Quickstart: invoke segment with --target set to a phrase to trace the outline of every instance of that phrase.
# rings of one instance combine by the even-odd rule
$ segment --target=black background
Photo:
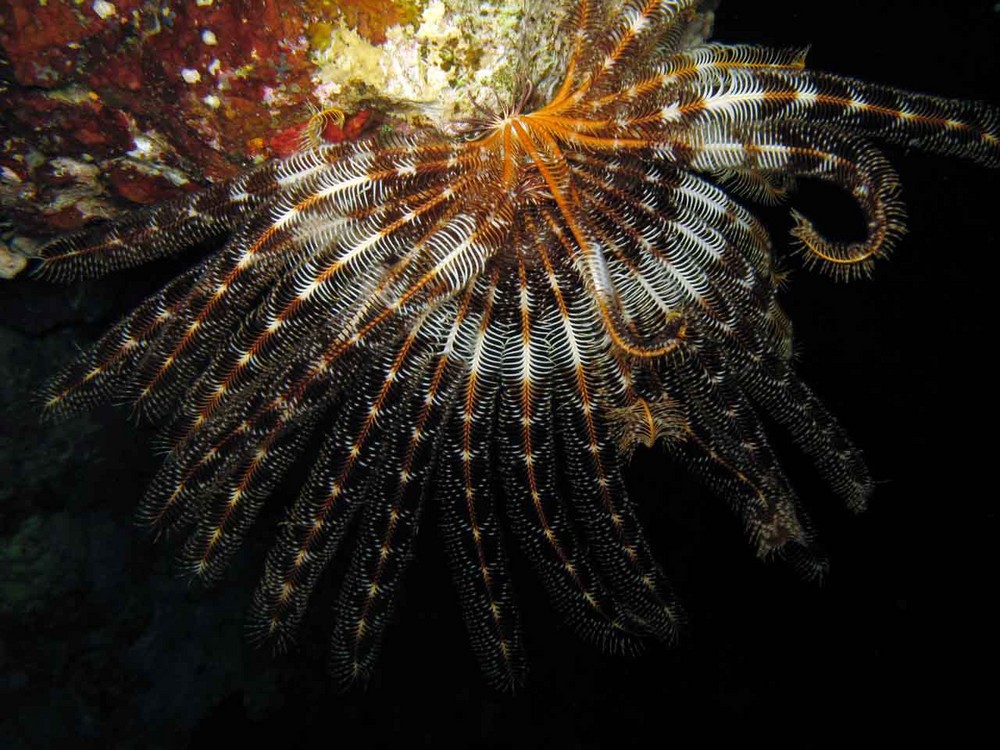
[[[220,741],[289,746],[364,741],[369,744],[601,747],[645,738],[658,744],[730,733],[769,743],[821,744],[837,735],[914,737],[934,728],[952,731],[954,740],[991,706],[990,691],[974,686],[996,670],[993,539],[997,529],[993,417],[996,411],[994,254],[997,248],[997,173],[971,164],[887,148],[903,179],[911,233],[871,280],[847,285],[798,269],[784,298],[797,330],[800,372],[854,435],[879,483],[869,511],[856,517],[838,505],[794,448],[784,444],[785,463],[831,559],[832,571],[822,585],[800,581],[789,569],[756,561],[726,506],[656,451],[637,454],[628,476],[654,544],[685,605],[690,623],[672,648],[653,643],[638,657],[607,656],[580,642],[557,619],[525,566],[516,568],[531,668],[527,689],[511,697],[486,687],[470,652],[430,510],[376,675],[366,688],[340,695],[329,686],[324,668],[330,589],[318,596],[298,650],[278,658],[242,645],[242,611],[267,531],[229,583],[207,594],[161,583],[142,591],[142,570],[158,576],[171,552],[140,537],[122,553],[141,592],[130,606],[174,611],[191,620],[190,638],[233,644],[220,658],[236,662],[225,681],[170,727],[153,703],[139,719],[118,714],[119,675],[99,672],[109,683],[77,686],[81,705],[105,705],[92,716],[93,743],[213,747]],[[812,44],[809,66],[910,89],[996,102],[998,15],[991,1],[939,2],[722,0],[715,38],[782,46]],[[65,498],[49,498],[48,509],[94,505],[79,498],[97,485],[113,519],[126,518],[157,464],[120,411],[105,411],[65,475]],[[203,665],[185,662],[186,644],[154,640],[145,646],[157,667],[157,695],[200,696]],[[831,231],[849,234],[861,223],[846,199],[808,186],[792,202]],[[28,669],[28,690],[12,690],[6,705],[44,712],[46,678]],[[765,212],[779,248],[787,245],[785,210]],[[82,640],[42,632],[43,648],[74,650]],[[97,554],[113,579],[125,561]],[[0,292],[8,297],[36,287],[19,281]],[[27,336],[23,356],[30,359],[41,337]],[[4,658],[6,670],[18,661],[11,638]],[[237,603],[235,611],[212,605],[225,597]],[[62,330],[66,355],[77,332]],[[80,337],[98,331],[109,321],[95,321]],[[70,720],[53,706],[52,723]]]

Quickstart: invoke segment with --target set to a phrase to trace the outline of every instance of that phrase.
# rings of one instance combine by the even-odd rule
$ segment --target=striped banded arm
[[[559,484],[553,401],[556,395],[552,369],[551,330],[559,315],[545,284],[530,283],[523,261],[518,268],[518,282],[512,292],[517,318],[514,331],[508,339],[503,358],[503,387],[500,406],[501,456],[508,518],[521,547],[536,569],[554,605],[580,636],[609,650],[634,650],[638,644],[634,639],[635,628],[605,584]]]
[[[43,386],[38,397],[41,402],[45,419],[61,419],[99,405],[120,394],[134,377],[134,368],[163,330],[178,316],[183,316],[185,304],[204,267],[204,263],[178,276],[143,302],[111,329],[94,345]]]
[[[709,485],[732,504],[743,520],[748,536],[758,555],[762,557],[788,552],[791,559],[803,562],[813,560],[807,568],[818,574],[822,572],[822,559],[814,552],[808,524],[802,515],[795,496],[774,454],[759,417],[736,378],[730,371],[724,354],[695,330],[686,347],[686,356],[677,360],[676,367],[664,372],[664,385],[683,405],[692,440],[671,444],[671,448],[689,461]]]
[[[58,238],[41,248],[36,273],[47,280],[64,281],[96,277],[178,253],[206,239],[222,236],[243,225],[278,195],[299,182],[307,191],[310,178],[327,162],[348,154],[354,147],[336,146],[255,167],[228,181],[150,208]]]
[[[473,649],[484,673],[493,684],[511,690],[523,684],[526,667],[524,650],[496,494],[496,416],[504,342],[510,338],[512,322],[505,313],[503,302],[511,293],[509,281],[503,283],[495,270],[484,290],[477,295],[477,304],[482,309],[475,328],[464,331],[459,340],[463,371],[459,377],[451,412],[442,437],[435,491],[441,512],[441,529]]]
[[[582,192],[594,207],[590,215],[613,263],[612,276],[622,279],[616,286],[629,317],[645,338],[655,339],[666,320],[678,314],[705,318],[723,337],[736,335],[740,323],[762,324],[773,292],[770,268],[770,245],[760,225],[721,191],[694,175],[683,174],[666,165],[640,167],[621,157],[597,174],[591,166],[577,170]],[[626,181],[620,178],[631,171],[637,178]]]
[[[819,178],[843,188],[854,197],[867,219],[867,236],[861,241],[835,241],[824,238],[807,218],[793,211],[796,224],[792,232],[803,248],[807,261],[841,278],[849,278],[869,273],[875,259],[886,256],[904,232],[904,210],[898,197],[899,185],[895,172],[883,156],[863,140],[820,125],[802,125],[786,123],[764,123],[757,125],[708,125],[692,130],[689,142],[691,153],[687,159],[693,169],[710,172],[722,169],[747,170],[755,172]]]
[[[393,426],[408,414],[410,395],[415,392],[424,394],[423,405],[437,403],[437,395],[421,390],[426,382],[431,353],[450,330],[455,309],[443,308],[411,331],[396,348],[387,350],[379,365],[369,367],[350,388],[303,490],[289,512],[278,539],[267,558],[265,574],[255,595],[251,624],[255,637],[272,640],[280,646],[292,637],[321,572],[336,551],[355,512],[373,493],[380,475],[390,469],[389,462],[400,459],[403,454],[386,451],[386,445],[402,439]],[[415,429],[411,435],[415,478],[420,472],[415,463],[426,459],[424,444],[432,440],[434,423],[425,429]],[[463,312],[453,321],[456,328],[467,324]],[[390,471],[389,478],[401,476]]]
[[[178,448],[174,458],[185,470],[184,476],[199,482],[224,480],[233,469],[233,464],[272,442],[284,431],[326,407],[347,372],[363,359],[365,347],[395,336],[411,320],[450,296],[480,273],[491,253],[495,252],[503,236],[499,219],[509,207],[501,204],[484,210],[477,221],[461,213],[427,241],[428,268],[401,285],[400,289],[374,296],[329,343],[319,343],[318,352],[292,364],[279,374],[277,382],[288,385],[278,391],[265,391],[211,419]],[[390,276],[384,281],[390,284],[395,280]]]
[[[794,441],[812,460],[829,487],[843,499],[849,509],[859,512],[864,509],[874,486],[861,452],[855,445],[839,422],[807,385],[796,375],[787,358],[779,353],[767,349],[748,358],[738,353],[733,359],[739,369],[739,378],[747,393],[774,419],[791,434]]]
[[[674,635],[680,615],[669,586],[647,545],[620,475],[618,446],[609,431],[607,420],[614,407],[623,403],[614,378],[618,370],[608,371],[616,360],[608,355],[611,340],[592,336],[600,317],[591,302],[572,290],[579,288],[572,272],[558,271],[544,248],[538,248],[545,270],[544,284],[553,298],[558,315],[554,317],[549,347],[553,370],[553,388],[559,396],[553,409],[558,453],[564,464],[575,522],[583,529],[586,545],[609,592],[627,616],[634,629],[668,639]]]
[[[958,156],[989,166],[1000,165],[1000,110],[982,102],[956,100],[914,93],[826,73],[802,69],[765,69],[758,71],[740,70],[727,79],[710,95],[701,97],[701,108],[693,100],[684,115],[697,120],[711,113],[713,118],[760,122],[768,120],[808,120],[813,123],[833,125],[843,130],[943,155]]]
[[[211,275],[202,282],[204,299],[189,305],[189,318],[162,338],[155,353],[147,358],[137,378],[140,387],[133,395],[137,406],[157,418],[170,410],[178,394],[200,374],[208,355],[218,353],[219,338],[240,327],[253,304],[259,319],[264,311],[258,304],[260,293],[268,287],[279,286],[269,299],[290,297],[291,312],[301,317],[310,311],[316,319],[316,305],[328,302],[346,286],[338,277],[336,285],[326,277],[335,271],[318,265],[327,260],[337,269],[353,261],[355,270],[365,259],[350,256],[351,240],[366,231],[380,240],[388,232],[378,223],[387,219],[382,215],[369,216],[367,222],[353,218],[360,208],[390,197],[394,191],[384,185],[387,177],[399,173],[398,162],[412,147],[398,145],[376,155],[358,146],[350,159],[328,160],[338,152],[323,148],[279,163],[284,188],[279,198],[269,204],[252,223],[229,242]],[[286,320],[272,309],[266,320],[266,334],[271,337]],[[302,330],[301,320],[292,319],[282,333],[292,345],[296,343],[295,330]],[[382,258],[373,262],[377,269],[387,255],[400,255],[398,240],[394,247],[379,242]],[[395,180],[395,192],[408,190],[418,177]],[[446,169],[440,159],[430,158],[428,170],[434,176]],[[200,407],[210,396],[200,392],[195,398]],[[252,357],[253,350],[242,349],[237,357]],[[333,260],[334,247],[341,250]],[[311,266],[315,275],[305,276]]]
[[[338,598],[330,655],[333,675],[344,685],[366,680],[371,674],[402,578],[410,560],[427,487],[431,479],[430,466],[434,456],[443,408],[452,384],[443,380],[448,362],[440,360],[433,372],[421,372],[420,383],[408,386],[396,397],[404,401],[400,408],[384,416],[388,425],[386,439],[377,447],[383,454],[379,468],[367,490],[368,499],[362,510],[353,556]]]

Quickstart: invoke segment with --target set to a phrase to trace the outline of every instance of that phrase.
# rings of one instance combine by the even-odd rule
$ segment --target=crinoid
[[[436,504],[474,650],[490,681],[504,687],[524,681],[525,661],[507,556],[514,537],[568,622],[587,639],[616,649],[643,635],[670,638],[680,615],[625,492],[621,465],[637,444],[664,443],[734,505],[759,556],[783,556],[808,573],[820,570],[809,529],[762,425],[761,413],[787,430],[850,509],[861,510],[873,488],[861,456],[842,429],[790,366],[790,326],[776,300],[778,272],[767,231],[735,197],[776,199],[798,178],[820,179],[847,190],[867,217],[866,237],[833,242],[797,213],[793,232],[807,261],[846,279],[865,273],[904,232],[896,173],[868,139],[880,139],[996,166],[1000,158],[995,107],[912,94],[806,69],[804,51],[703,43],[696,32],[705,20],[696,0],[580,1],[566,21],[569,51],[561,84],[527,96],[459,138],[429,131],[409,138],[379,135],[357,143],[313,148],[174,202],[51,243],[41,251],[40,274],[59,281],[94,276],[174,253],[210,236],[226,237],[222,246],[143,303],[46,388],[45,413],[60,416],[125,393],[142,415],[164,421],[169,453],[141,505],[140,518],[156,531],[190,527],[182,558],[193,576],[216,580],[280,477],[315,429],[325,434],[319,457],[280,529],[253,602],[252,633],[282,643],[295,631],[322,571],[352,526],[355,552],[340,593],[333,643],[334,670],[348,682],[369,674],[411,549],[424,501]]]

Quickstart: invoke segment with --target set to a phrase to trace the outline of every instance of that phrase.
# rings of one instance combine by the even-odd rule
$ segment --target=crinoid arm
[[[777,299],[784,274],[766,228],[736,197],[780,201],[802,180],[822,180],[848,193],[865,217],[865,236],[853,241],[829,240],[807,217],[795,212],[793,235],[807,262],[846,280],[866,273],[904,237],[904,216],[897,173],[874,144],[879,140],[994,166],[1000,161],[996,107],[901,92],[807,69],[804,51],[705,43],[706,6],[697,0],[579,1],[567,18],[565,77],[547,96],[533,85],[454,136],[429,129],[406,138],[378,133],[359,142],[313,147],[204,191],[46,245],[37,264],[43,277],[67,281],[131,267],[217,236],[219,247],[151,296],[46,387],[45,414],[61,415],[121,396],[163,427],[164,462],[140,505],[140,520],[155,531],[185,530],[182,567],[206,583],[217,580],[271,493],[315,433],[322,445],[296,500],[287,509],[252,602],[252,636],[281,645],[289,643],[327,566],[343,545],[351,545],[332,637],[332,670],[345,685],[370,676],[428,504],[434,504],[476,657],[493,685],[509,689],[524,683],[527,662],[510,559],[516,548],[531,562],[555,607],[579,636],[613,651],[634,651],[643,638],[673,639],[683,616],[626,491],[623,468],[637,446],[665,446],[732,504],[757,555],[786,558],[809,576],[824,571],[814,532],[779,459],[770,427],[786,431],[850,510],[863,509],[874,487],[859,448],[793,368],[790,324]]]

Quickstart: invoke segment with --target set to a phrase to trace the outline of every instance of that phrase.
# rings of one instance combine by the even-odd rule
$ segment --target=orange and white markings
[[[807,259],[843,277],[865,272],[904,232],[896,177],[869,141],[879,139],[997,165],[997,108],[912,94],[805,69],[805,51],[701,43],[707,19],[698,0],[581,1],[566,24],[569,60],[549,102],[529,84],[519,99],[449,134],[427,130],[408,138],[379,132],[363,142],[313,148],[183,199],[50,244],[41,251],[42,274],[64,279],[101,275],[217,237],[226,244],[142,305],[50,385],[42,397],[54,417],[125,393],[148,416],[167,418],[166,461],[143,502],[142,517],[161,533],[194,522],[181,557],[194,575],[213,579],[239,543],[264,500],[331,408],[332,426],[303,492],[289,510],[254,600],[257,633],[287,643],[320,575],[351,527],[360,532],[337,616],[334,655],[342,678],[367,676],[410,550],[425,490],[433,485],[477,655],[496,682],[516,686],[525,673],[504,537],[518,534],[575,629],[596,640],[621,646],[633,633],[669,637],[677,614],[626,493],[621,468],[634,446],[667,443],[737,504],[760,555],[808,541],[757,410],[787,428],[850,507],[860,508],[872,486],[857,450],[791,369],[790,325],[775,298],[783,278],[765,228],[733,198],[779,203],[799,178],[827,180],[852,196],[866,216],[867,234],[856,242],[831,242],[795,212],[793,236]]]

